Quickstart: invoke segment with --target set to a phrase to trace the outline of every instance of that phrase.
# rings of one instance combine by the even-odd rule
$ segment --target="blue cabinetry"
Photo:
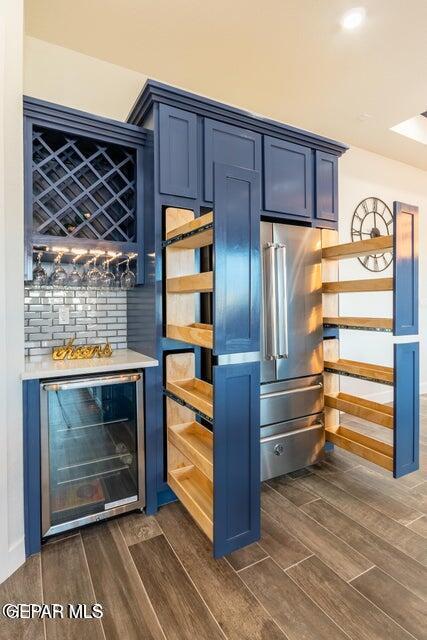
[[[259,351],[260,337],[260,264],[259,245],[260,227],[259,223],[261,202],[260,191],[260,176],[258,172],[215,163],[214,214],[214,244],[215,258],[214,281],[214,355]]]
[[[316,151],[315,157],[316,189],[316,201],[315,216],[319,221],[323,220],[338,223],[338,158],[332,154]]]
[[[197,186],[198,182],[197,177],[198,160],[197,153],[197,115],[165,105],[159,105],[159,138],[160,160],[160,193],[192,198],[196,198],[198,194]]]
[[[205,119],[204,124],[204,196],[206,201],[213,202],[214,163],[222,163],[252,170],[261,171],[261,136],[253,131],[229,125],[215,120]]]
[[[264,136],[264,205],[266,210],[291,216],[307,218],[312,218],[312,190],[313,177],[312,152],[310,148],[275,138]]]
[[[259,362],[215,366],[213,370],[214,394],[214,524],[214,556],[219,557],[258,540],[260,536],[260,440],[259,421],[260,403],[259,399],[260,367]]]

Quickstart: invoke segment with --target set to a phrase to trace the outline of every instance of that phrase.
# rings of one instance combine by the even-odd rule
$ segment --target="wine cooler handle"
[[[138,382],[141,378],[141,374],[137,373],[128,374],[109,376],[104,376],[96,378],[83,378],[75,380],[54,382],[43,384],[43,390],[48,391],[58,391],[82,388],[96,387],[103,386],[121,384],[131,382]]]

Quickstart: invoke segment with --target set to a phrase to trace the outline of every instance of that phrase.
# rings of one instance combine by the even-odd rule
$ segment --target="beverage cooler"
[[[45,537],[127,511],[144,508],[145,502],[143,395],[143,373],[125,373],[121,374],[42,381],[41,386],[41,445],[42,449],[41,466],[42,488],[42,535]]]

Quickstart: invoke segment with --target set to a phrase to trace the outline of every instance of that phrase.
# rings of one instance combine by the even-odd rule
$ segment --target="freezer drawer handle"
[[[261,395],[261,400],[269,398],[281,396],[293,393],[297,393],[301,392],[310,391],[323,388],[323,384],[320,382],[313,385],[292,389],[282,391],[274,392],[269,393]]]
[[[135,373],[130,374],[110,376],[106,376],[95,378],[84,378],[70,381],[54,383],[48,383],[43,385],[43,389],[46,391],[59,391],[72,389],[85,388],[96,386],[102,386],[120,384],[130,382],[136,382],[141,379],[141,374]]]
[[[263,444],[281,439],[297,433],[303,433],[321,428],[323,428],[323,423],[317,423],[309,427],[300,428],[287,432],[271,436],[266,436],[259,441]]]

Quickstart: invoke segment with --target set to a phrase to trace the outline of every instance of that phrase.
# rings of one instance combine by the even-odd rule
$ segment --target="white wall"
[[[102,61],[38,39],[26,36],[24,42],[24,94],[100,115],[124,121],[143,86],[147,76],[131,70]]]
[[[420,267],[420,331],[421,353],[421,392],[427,392],[427,199],[427,172],[354,147],[340,159],[339,195],[340,199],[340,219],[339,226],[341,242],[349,242],[351,238],[350,232],[352,214],[359,202],[366,197],[375,196],[385,201],[391,210],[394,199],[418,206],[420,210],[419,231]],[[390,334],[364,331],[341,331],[341,357],[392,366],[392,352],[393,338]],[[340,294],[340,315],[358,315],[392,317],[392,295],[390,291],[378,293]],[[343,390],[364,395],[369,395],[380,401],[392,399],[384,386],[343,377],[342,382]],[[353,279],[369,277],[383,277],[392,276],[392,265],[379,274],[372,274],[365,269],[357,259],[340,261],[340,279]]]
[[[1,0],[0,5],[0,506],[0,583],[24,561],[22,437],[22,402],[20,376],[24,362],[23,341],[24,313],[23,302],[23,191],[22,168],[22,101],[23,83],[22,78],[23,50],[23,0]]]

